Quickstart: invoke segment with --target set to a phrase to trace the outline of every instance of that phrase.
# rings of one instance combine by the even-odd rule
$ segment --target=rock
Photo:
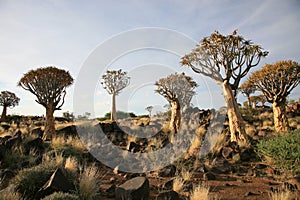
[[[17,133],[14,134],[14,137],[21,137],[22,136],[22,132],[19,130],[15,132]]]
[[[156,199],[159,200],[180,200],[179,195],[178,193],[172,190],[170,191],[166,191],[159,194]]]
[[[22,138],[20,137],[13,137],[11,138],[6,141],[5,142],[5,146],[7,149],[11,149],[13,146],[21,144],[22,140]]]
[[[40,138],[38,138],[40,137],[36,138],[28,142],[24,145],[25,150],[25,154],[29,154],[31,150],[35,151],[36,153],[41,154],[43,153],[45,149],[44,145],[44,141]]]
[[[111,198],[112,198],[116,195],[114,193],[116,189],[116,185],[114,184],[113,184],[105,190],[106,195]]]
[[[36,195],[36,199],[39,199],[44,197],[55,192],[61,191],[62,192],[67,192],[67,193],[75,190],[75,186],[71,183],[69,181],[65,176],[60,168],[59,168],[55,170],[55,171],[45,185],[38,191]]]
[[[149,198],[149,196],[150,188],[148,179],[145,177],[137,177],[127,181],[123,184],[116,188],[115,192],[116,200],[148,200]]]
[[[205,181],[210,180],[216,180],[216,176],[212,173],[208,172],[203,175],[204,180],[207,180]]]
[[[10,125],[9,124],[5,122],[1,122],[1,126],[6,132],[10,127]]]
[[[172,180],[170,180],[162,184],[161,185],[160,187],[166,190],[171,190],[173,187],[173,182],[175,181]]]
[[[233,149],[230,147],[223,147],[222,150],[222,156],[226,159],[230,158],[232,155]]]
[[[63,135],[65,137],[73,136],[73,137],[78,135],[77,132],[76,126],[74,125],[69,125],[71,126],[67,126],[57,130],[56,129],[56,133],[58,136]]]
[[[36,135],[41,138],[43,137],[43,133],[44,133],[41,128],[42,127],[38,127],[33,129],[32,128],[31,133],[32,135]]]
[[[176,166],[172,165],[170,165],[160,170],[158,174],[160,177],[174,177],[176,173]]]
[[[252,192],[248,192],[245,194],[245,197],[258,195]]]

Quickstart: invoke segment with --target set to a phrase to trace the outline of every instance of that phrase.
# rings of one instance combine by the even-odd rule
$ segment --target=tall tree
[[[263,93],[266,98],[268,102],[272,103],[274,118],[274,122],[276,132],[277,131],[287,130],[289,127],[289,125],[286,113],[286,101],[287,97],[293,89],[299,85],[300,81],[300,67],[298,63],[290,60],[280,61],[273,64],[268,64],[263,67],[259,70],[251,74],[249,81],[259,89]]]
[[[102,79],[101,84],[102,84],[104,89],[106,89],[109,94],[112,95],[112,105],[111,116],[111,120],[114,121],[117,119],[116,110],[116,97],[123,89],[129,85],[130,81],[130,77],[128,77],[127,72],[125,72],[120,69],[121,70],[108,70],[102,77]]]
[[[31,70],[25,74],[20,80],[17,86],[19,86],[35,95],[37,97],[36,102],[46,108],[46,116],[45,129],[43,138],[46,139],[53,137],[55,134],[55,124],[53,115],[55,110],[60,110],[64,103],[64,99],[66,94],[66,88],[73,83],[73,79],[68,71],[51,66],[48,67],[35,69],[36,70]]]
[[[256,87],[252,84],[249,82],[247,81],[245,82],[240,86],[238,90],[245,96],[247,97],[248,103],[248,108],[252,109],[250,108],[252,108],[250,95],[254,93],[256,91]]]
[[[17,97],[14,93],[7,91],[2,91],[0,95],[0,106],[3,106],[3,109],[1,117],[1,121],[5,121],[6,119],[7,112],[7,108],[12,108],[18,105],[20,98]]]
[[[149,113],[149,117],[151,117],[152,109],[153,111],[153,106],[148,106],[145,108]]]
[[[190,105],[191,100],[195,93],[194,89],[198,86],[197,85],[196,83],[191,77],[187,76],[183,73],[179,74],[175,73],[176,74],[172,74],[165,78],[162,78],[154,84],[158,87],[155,91],[164,97],[168,101],[171,106],[171,116],[169,128],[171,132],[175,133],[179,130],[178,129],[180,126],[181,114],[181,110],[182,110]]]
[[[250,144],[245,132],[244,125],[238,106],[236,99],[237,90],[241,79],[246,76],[251,68],[258,65],[262,57],[267,56],[268,52],[262,51],[262,48],[258,45],[253,44],[250,40],[246,40],[241,36],[236,36],[236,29],[232,34],[225,36],[216,31],[208,37],[204,37],[198,45],[190,53],[183,56],[181,63],[190,67],[194,72],[202,74],[211,78],[221,85],[222,85],[224,97],[226,102],[227,111],[231,135],[231,140],[236,142],[242,146],[247,146]]]

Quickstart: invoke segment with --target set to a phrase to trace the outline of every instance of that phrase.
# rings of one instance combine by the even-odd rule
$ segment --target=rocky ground
[[[227,142],[228,128],[225,121],[222,125],[222,129],[215,142],[207,139],[208,129],[216,130],[221,125],[217,123],[210,127],[212,117],[221,117],[213,111],[195,109],[190,111],[182,125],[184,134],[179,138],[180,142],[194,134],[193,141],[201,140],[196,144],[190,144],[185,154],[169,165],[159,170],[149,171],[142,173],[126,173],[118,170],[118,168],[108,167],[98,161],[89,152],[100,152],[96,150],[101,147],[100,156],[109,155],[110,163],[118,163],[117,157],[127,158],[125,154],[120,155],[114,154],[108,146],[106,138],[121,149],[130,153],[149,152],[165,147],[169,144],[176,144],[165,129],[164,123],[158,118],[149,122],[147,118],[123,121],[118,123],[91,121],[79,122],[57,121],[57,138],[50,141],[44,141],[40,138],[43,133],[43,121],[39,118],[20,118],[19,122],[1,123],[0,156],[1,163],[0,172],[0,199],[41,199],[59,191],[73,195],[62,199],[129,199],[130,194],[135,199],[189,199],[194,188],[199,185],[209,189],[209,199],[270,199],[269,195],[277,191],[289,191],[293,200],[299,198],[300,184],[300,177],[290,175],[276,168],[258,157],[254,148],[243,149],[239,147],[234,143]],[[270,112],[265,112],[255,119],[248,113],[243,114],[246,119],[252,121],[247,126],[247,133],[256,141],[273,135]],[[149,139],[129,136],[126,132],[130,130],[139,132],[143,130],[146,132],[153,131],[158,133]],[[204,138],[214,146],[205,157],[199,159],[199,150],[201,150],[201,141],[205,145]],[[293,126],[297,130],[299,123],[297,115],[292,118]],[[99,137],[95,134],[100,127],[107,137]],[[129,160],[133,171],[138,168],[133,160]],[[84,192],[96,195],[93,196],[84,196]],[[71,162],[69,158],[74,158],[75,162]],[[94,173],[92,169],[98,169]],[[79,134],[81,140],[77,139]]]

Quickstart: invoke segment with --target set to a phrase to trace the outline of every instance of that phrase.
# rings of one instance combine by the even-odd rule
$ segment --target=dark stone
[[[20,137],[13,137],[11,138],[6,141],[5,142],[5,146],[7,149],[11,149],[13,146],[21,144],[22,140],[22,138]]]
[[[178,193],[172,190],[170,191],[166,191],[159,194],[156,199],[159,200],[180,200],[179,195]]]
[[[115,194],[114,193],[116,189],[116,185],[114,184],[113,184],[105,190],[106,195],[111,198],[113,198]]]
[[[138,144],[134,142],[130,142],[129,146],[128,147],[128,151],[135,153],[140,151],[141,150],[141,146]]]
[[[176,173],[176,166],[172,165],[170,165],[160,170],[158,174],[160,177],[174,177]]]
[[[65,137],[73,136],[73,137],[78,135],[77,130],[75,125],[69,125],[71,126],[67,126],[62,128],[58,130],[56,130],[56,133],[58,136],[63,135]]]
[[[73,191],[75,191],[75,186],[71,183],[69,181],[65,176],[60,168],[59,168],[55,170],[55,171],[45,185],[38,191],[36,195],[36,199],[40,199],[46,196],[55,192],[60,192],[58,191],[69,193]]]
[[[208,172],[203,175],[204,180],[216,180],[216,176],[212,173]]]
[[[161,185],[162,188],[166,190],[171,190],[173,187],[173,182],[175,181],[172,180],[170,180],[166,182]]]
[[[149,196],[150,188],[148,179],[145,177],[137,177],[127,181],[123,184],[116,188],[115,192],[116,198],[116,200],[148,200],[149,198]]]
[[[226,159],[230,158],[232,155],[233,149],[230,147],[223,147],[222,150],[222,156]]]
[[[44,142],[41,138],[36,138],[28,142],[24,145],[26,155],[27,154],[31,153],[30,152],[30,150],[34,150],[36,153],[41,154],[43,153],[45,149]]]
[[[42,127],[39,127],[32,129],[31,132],[32,135],[36,135],[41,138],[42,138],[44,133],[41,128]]]
[[[246,196],[244,197],[259,195],[252,192],[248,192],[244,195]]]
[[[15,132],[17,133],[14,134],[14,137],[21,137],[22,136],[22,132],[19,130]]]
[[[6,123],[1,123],[1,127],[6,131],[10,128],[10,125]]]

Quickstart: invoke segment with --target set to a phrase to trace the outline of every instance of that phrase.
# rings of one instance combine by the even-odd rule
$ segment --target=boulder
[[[43,153],[45,149],[44,142],[41,138],[37,137],[39,138],[36,138],[32,140],[27,142],[24,146],[25,150],[25,154],[29,154],[30,152],[30,150],[34,150],[36,153],[41,154]]]
[[[79,135],[77,133],[76,126],[74,125],[69,125],[71,126],[67,126],[60,129],[56,130],[56,134],[59,136],[63,135],[65,137],[71,136],[75,136]]]
[[[127,181],[123,184],[116,188],[115,192],[116,200],[148,200],[149,198],[149,196],[150,188],[148,179],[145,177],[136,177]]]
[[[6,141],[5,142],[5,146],[7,149],[11,149],[13,146],[21,144],[22,140],[22,138],[20,137],[13,137],[11,138]]]
[[[31,133],[32,135],[36,135],[41,138],[43,137],[43,133],[44,133],[41,128],[42,127],[38,127],[33,129],[32,128]]]
[[[36,199],[40,199],[55,192],[61,191],[62,192],[70,193],[73,191],[75,191],[75,186],[71,183],[69,181],[63,173],[61,169],[59,168],[55,170],[55,171],[45,185],[38,191],[36,195]]]

